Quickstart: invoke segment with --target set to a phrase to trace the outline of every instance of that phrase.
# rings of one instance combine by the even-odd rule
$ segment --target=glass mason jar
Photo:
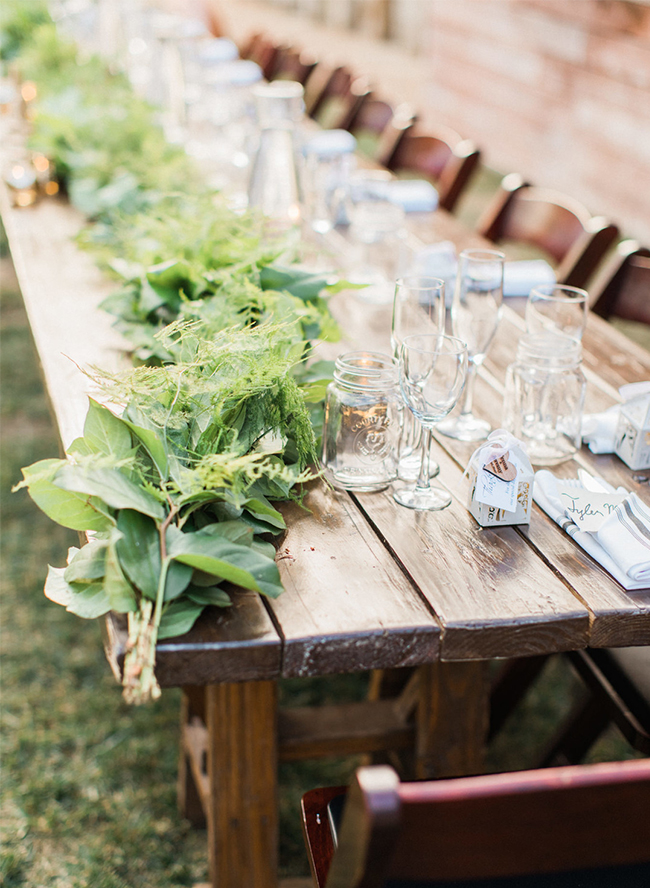
[[[554,465],[572,457],[581,445],[581,424],[586,385],[586,381],[581,369],[581,342],[552,334],[524,335],[519,342],[515,362],[507,368],[502,426],[523,442],[532,463],[539,465]]]
[[[381,353],[360,351],[345,354],[337,359],[334,374],[334,380],[328,385],[323,434],[323,462],[326,476],[335,488],[362,491],[376,491],[384,488],[397,477],[399,426],[399,399],[395,361],[389,356]]]

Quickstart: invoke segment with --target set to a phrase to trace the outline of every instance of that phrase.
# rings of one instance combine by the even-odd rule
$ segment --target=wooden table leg
[[[484,748],[489,723],[489,702],[488,661],[446,662],[438,661],[418,668],[420,683],[416,725],[415,777],[422,779],[457,776],[481,773],[484,767]]]
[[[210,875],[212,888],[277,888],[278,845],[277,752],[277,684],[271,681],[213,685],[206,687],[206,726],[208,733],[207,766],[209,785],[207,811]]]
[[[194,827],[201,828],[206,827],[206,819],[200,791],[193,776],[190,758],[183,742],[181,742],[179,760],[177,790],[178,807],[182,815],[190,821]],[[205,722],[205,688],[200,686],[183,687],[183,694],[181,704],[181,732],[197,718]]]

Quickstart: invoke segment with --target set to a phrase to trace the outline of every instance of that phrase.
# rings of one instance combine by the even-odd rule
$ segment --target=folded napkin
[[[403,180],[392,180],[387,184],[386,196],[389,201],[401,207],[406,212],[432,212],[438,207],[438,193],[432,184],[425,180],[405,179]]]
[[[621,405],[617,404],[602,413],[596,414],[584,414],[582,421],[582,438],[592,452],[597,454],[610,453],[614,451],[616,432],[620,413]],[[627,384],[619,388],[619,393],[624,404],[636,398],[650,393],[650,380]]]
[[[507,261],[504,266],[504,278],[503,293],[505,297],[528,296],[533,288],[542,285],[552,285],[556,283],[555,273],[550,265],[544,260],[532,260]]]
[[[627,591],[650,588],[650,509],[634,494],[630,494],[612,513],[596,533],[582,531],[566,514],[557,486],[558,480],[549,470],[540,470],[535,475],[533,500]],[[624,488],[618,488],[618,493],[627,493]],[[613,487],[607,485],[612,492]]]
[[[447,306],[451,304],[458,263],[455,245],[448,240],[422,248],[416,253],[412,261],[412,274],[431,275],[445,280]],[[536,286],[555,283],[555,274],[550,265],[543,260],[521,260],[519,261],[507,261],[504,266],[504,278],[503,293],[504,297],[528,296],[531,290]],[[393,183],[397,185],[410,184],[410,180]]]

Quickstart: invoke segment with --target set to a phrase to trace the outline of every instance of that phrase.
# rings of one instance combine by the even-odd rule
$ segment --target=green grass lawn
[[[64,565],[67,546],[78,544],[77,536],[51,523],[30,501],[25,491],[12,495],[9,488],[20,479],[20,467],[57,454],[59,447],[40,380],[38,364],[9,258],[1,258],[2,292],[0,335],[1,406],[0,453],[2,527],[0,572],[2,669],[2,784],[0,816],[0,886],[11,888],[173,888],[207,880],[206,833],[193,830],[177,813],[175,791],[179,730],[179,691],[164,691],[160,701],[143,708],[126,707],[103,656],[99,623],[82,621],[44,598],[42,589],[48,563]],[[553,657],[529,698],[489,750],[489,767],[496,770],[526,767],[533,761],[559,714],[566,709],[579,690],[563,663]],[[350,758],[281,766],[281,874],[300,875],[308,872],[299,824],[298,803],[301,793],[313,786],[347,782],[358,760]],[[284,682],[280,691],[284,702],[295,705],[362,698],[366,691],[366,675]],[[629,756],[629,752],[613,731],[595,748],[592,759]]]

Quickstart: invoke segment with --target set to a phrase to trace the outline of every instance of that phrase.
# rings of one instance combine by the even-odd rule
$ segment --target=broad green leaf
[[[70,587],[73,593],[70,601],[67,606],[68,611],[86,619],[93,619],[103,615],[110,611],[111,607],[110,601],[102,583],[71,583]]]
[[[97,497],[62,489],[59,485],[55,485],[52,480],[65,464],[63,460],[54,459],[42,461],[22,470],[31,498],[48,517],[65,527],[80,531],[108,531],[115,523],[107,504]]]
[[[162,431],[144,428],[124,419],[123,422],[139,440],[149,454],[155,465],[161,477],[161,481],[166,481],[168,477],[168,460]]]
[[[58,471],[55,477],[55,486],[65,490],[99,497],[111,507],[117,509],[132,509],[159,520],[163,520],[165,516],[165,507],[144,489],[127,478],[123,473],[116,469],[93,469],[67,465]]]
[[[253,529],[241,520],[231,520],[229,521],[222,521],[206,525],[199,531],[203,535],[209,535],[219,537],[223,537],[241,545],[251,546],[253,539]]]
[[[105,590],[110,602],[111,610],[120,613],[135,612],[138,606],[135,592],[122,570],[116,548],[117,542],[121,535],[116,530],[109,541],[106,554],[104,585]]]
[[[270,265],[261,269],[260,276],[260,284],[263,290],[273,290],[286,291],[306,301],[315,299],[320,293],[331,281],[331,276],[326,276],[279,265]]]
[[[194,533],[183,533],[176,531],[168,540],[168,550],[171,557],[204,572],[228,581],[238,586],[260,592],[271,597],[277,597],[283,590],[275,562],[249,547],[240,545],[201,531]]]
[[[129,454],[132,445],[130,431],[123,421],[90,397],[89,407],[84,426],[84,437],[96,452],[119,457],[123,457]]]
[[[282,529],[286,528],[286,523],[280,512],[273,507],[263,494],[258,494],[243,501],[243,507],[255,517],[260,519],[277,528]]]
[[[84,545],[74,556],[65,570],[64,577],[67,583],[97,580],[105,576],[107,542],[93,540]]]
[[[252,543],[252,548],[266,557],[272,560],[275,558],[276,550],[272,543],[258,539],[254,539]]]
[[[184,594],[193,601],[199,604],[226,607],[232,606],[232,601],[229,595],[222,588],[213,585],[206,588],[190,585]]]
[[[155,522],[140,512],[125,508],[118,513],[117,528],[122,536],[114,544],[121,568],[128,578],[144,597],[154,600],[156,599],[161,570],[160,545],[160,538]]]
[[[160,548],[160,535],[154,522],[146,516],[133,510],[123,510],[119,513],[117,526],[122,536],[116,543],[116,549],[122,568],[129,579],[145,597],[156,600],[162,566]],[[172,600],[182,593],[190,581],[192,573],[191,567],[180,563],[172,562],[167,571],[164,600]]]
[[[46,597],[50,600],[67,608],[72,598],[72,591],[69,585],[64,578],[65,568],[58,568],[48,565],[48,572],[45,583],[44,592]]]
[[[184,598],[184,599],[172,602],[164,607],[158,631],[158,640],[182,635],[190,630],[203,610],[205,605]]]

